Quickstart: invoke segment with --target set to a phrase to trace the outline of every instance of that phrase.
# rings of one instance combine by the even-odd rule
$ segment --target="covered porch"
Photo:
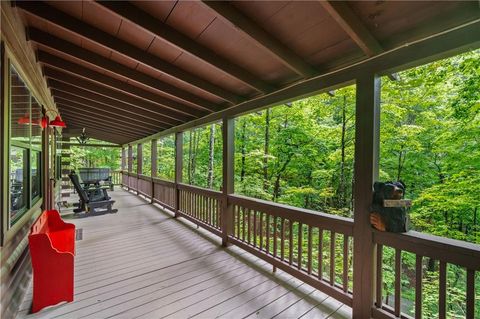
[[[298,279],[281,270],[272,273],[272,266],[261,259],[234,246],[220,247],[221,240],[184,219],[175,220],[172,213],[166,212],[158,204],[152,205],[149,200],[119,188],[112,195],[119,213],[78,219],[73,218],[68,211],[64,213],[64,219],[75,224],[81,235],[77,236],[75,267],[75,293],[74,302],[46,309],[37,314],[29,314],[32,295],[30,290],[21,306],[17,318],[172,318],[247,318],[351,318],[351,308]]]

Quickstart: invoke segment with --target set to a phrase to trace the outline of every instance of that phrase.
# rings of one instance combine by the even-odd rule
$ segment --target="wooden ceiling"
[[[288,85],[311,78],[360,61],[426,36],[438,33],[479,18],[478,2],[450,1],[427,2],[417,1],[326,2],[322,1],[246,1],[220,2],[186,1],[31,1],[19,1],[14,3],[23,16],[29,40],[35,50],[55,102],[68,126],[72,128],[86,128],[90,136],[106,141],[124,144],[279,90]]]

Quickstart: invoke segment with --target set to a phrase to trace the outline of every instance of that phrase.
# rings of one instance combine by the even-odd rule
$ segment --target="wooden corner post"
[[[182,182],[183,164],[183,132],[177,132],[175,135],[175,219],[178,215],[180,204],[180,192],[178,184]]]
[[[157,175],[157,164],[158,166],[157,159],[157,139],[152,139],[151,142],[151,174],[150,172],[151,180],[151,203],[155,202],[154,201],[155,187],[154,179]]]
[[[128,167],[127,168],[128,172],[127,177],[128,175],[127,182],[127,190],[130,191],[130,174],[132,173],[133,167],[133,149],[132,145],[128,145],[128,156],[127,163]]]
[[[372,186],[378,175],[379,145],[380,107],[380,78],[373,74],[366,74],[356,80],[356,121],[354,179],[354,227],[353,231],[354,239],[353,284],[353,318],[370,318],[375,295],[375,246],[372,241],[373,235],[369,219],[369,209],[372,199]]]
[[[223,160],[222,173],[223,177],[222,182],[222,192],[223,194],[221,206],[222,207],[221,216],[222,242],[222,246],[227,246],[228,242],[228,237],[233,231],[233,220],[234,216],[233,211],[233,205],[229,204],[228,199],[228,195],[234,193],[234,123],[234,119],[225,117],[223,120],[222,130],[223,146],[222,150],[223,156]]]
[[[139,182],[140,178],[139,175],[142,175],[143,165],[143,152],[142,143],[138,143],[137,146],[137,158],[136,183],[136,192],[138,196],[139,194]]]

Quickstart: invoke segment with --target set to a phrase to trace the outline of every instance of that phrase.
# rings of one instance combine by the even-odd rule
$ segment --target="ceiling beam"
[[[173,125],[185,122],[170,117],[164,112],[157,112],[161,108],[158,106],[135,98],[131,96],[93,83],[89,81],[48,67],[44,67],[44,75],[48,78],[55,79],[62,82],[65,82],[84,89],[104,96],[113,100],[117,100],[117,104],[120,103],[130,105],[130,108],[141,109],[152,113],[152,115],[158,120],[168,125]]]
[[[133,138],[141,136],[145,136],[145,134],[138,133],[134,131],[129,131],[126,129],[119,128],[112,124],[104,123],[101,121],[96,122],[92,122],[91,120],[80,115],[74,113],[64,112],[62,114],[62,119],[68,124],[71,119],[74,123],[78,123],[84,126],[88,126],[91,128],[98,128],[103,129],[107,132],[109,132],[112,134],[117,134],[122,135],[126,137],[133,137]]]
[[[40,63],[60,69],[94,82],[133,96],[158,105],[174,118],[184,121],[205,115],[206,113],[169,99],[116,79],[104,74],[92,70],[75,63],[66,60],[41,50],[37,50],[37,59]]]
[[[259,26],[252,20],[227,2],[217,1],[202,1],[206,6],[215,12],[224,21],[231,25],[251,39],[255,41],[257,45],[265,49],[289,68],[298,74],[308,78],[313,76],[318,73],[313,66],[310,65],[290,49]]]
[[[154,118],[150,112],[147,112],[141,109],[135,109],[126,104],[113,100],[101,95],[87,91],[81,88],[55,80],[49,79],[47,82],[53,95],[59,97],[73,101],[78,104],[102,109],[106,112],[120,115],[148,123],[154,126],[164,127],[165,123]]]
[[[55,96],[54,95],[54,100],[59,108],[63,110],[64,109],[70,110],[76,112],[80,114],[85,114],[93,117],[97,116],[102,119],[109,119],[113,122],[117,123],[120,125],[124,125],[133,127],[139,129],[143,129],[143,130],[156,133],[162,130],[160,128],[156,129],[147,126],[137,122],[131,121],[127,119],[117,117],[113,117],[107,113],[107,115],[97,110],[93,110],[80,105],[80,106],[74,103],[67,100],[63,100]]]
[[[267,93],[275,90],[272,86],[251,73],[216,54],[215,52],[199,44],[192,39],[186,36],[164,23],[163,23],[134,5],[124,1],[96,1],[100,4],[118,16],[131,22],[141,27],[145,30],[169,43],[179,49],[192,56],[205,62],[221,71],[225,74],[240,81],[254,89],[263,93]]]
[[[157,132],[165,128],[160,125],[156,124],[152,124],[152,122],[142,120],[119,111],[107,111],[105,107],[100,107],[93,106],[93,103],[81,103],[77,102],[77,98],[73,96],[73,98],[66,93],[59,91],[54,90],[53,95],[54,101],[58,104],[68,105],[73,108],[77,108],[79,111],[83,110],[90,113],[98,114],[109,117],[113,117],[117,120],[122,121],[143,127],[157,131]]]
[[[166,75],[183,82],[188,85],[193,86],[205,92],[218,97],[227,102],[235,104],[245,99],[232,93],[199,77],[185,71],[133,45],[92,26],[49,5],[43,2],[33,1],[19,1],[15,4],[24,11],[41,19],[47,21],[93,42],[105,48],[116,52],[140,63],[162,72]]]
[[[220,106],[176,87],[144,73],[133,69],[75,45],[69,42],[56,37],[35,28],[29,27],[27,33],[29,40],[38,44],[82,61],[86,63],[110,72],[142,85],[152,88],[177,99],[181,100],[198,109],[203,109],[207,111],[212,112],[219,110]]]
[[[106,133],[102,131],[96,130],[88,130],[87,132],[87,136],[91,136],[90,137],[98,140],[105,141],[122,145],[131,141],[131,138],[126,137],[114,136],[109,133]],[[73,126],[69,126],[69,130],[71,128],[76,129],[83,130],[83,127],[80,126],[77,128],[72,125]],[[62,129],[62,135],[65,130],[66,129]],[[67,135],[69,134],[68,132]]]
[[[60,112],[62,115],[66,115],[79,116],[83,119],[90,122],[95,125],[95,124],[99,124],[100,126],[111,125],[116,126],[114,127],[121,128],[117,130],[126,131],[140,135],[144,134],[146,135],[155,133],[148,133],[152,131],[140,127],[122,123],[107,117],[107,118],[97,115],[92,115],[88,113],[84,112],[80,112],[67,106],[64,104],[56,104],[61,107]]]
[[[100,148],[104,147],[109,148],[122,148],[122,146],[117,144],[102,144],[92,143],[92,144],[87,142],[86,144],[81,144],[77,142],[71,142],[59,141],[58,140],[59,144],[72,146],[83,147],[93,147]]]
[[[368,57],[375,56],[385,51],[380,44],[362,22],[345,1],[332,1],[320,0],[319,2],[328,13],[347,34],[360,48]],[[397,80],[397,75],[393,74],[388,75],[391,80]]]

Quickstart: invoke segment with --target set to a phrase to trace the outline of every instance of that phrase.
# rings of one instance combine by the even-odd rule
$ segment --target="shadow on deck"
[[[351,308],[280,270],[272,274],[272,266],[237,247],[222,248],[220,240],[209,233],[180,218],[179,222],[155,205],[149,205],[141,198],[118,188],[112,195],[119,213],[78,219],[73,218],[68,221],[75,223],[77,228],[83,230],[83,239],[76,242],[75,275],[75,291],[74,302],[50,307],[34,315],[28,314],[32,299],[31,288],[25,298],[17,318],[181,318],[220,318],[351,318]]]

